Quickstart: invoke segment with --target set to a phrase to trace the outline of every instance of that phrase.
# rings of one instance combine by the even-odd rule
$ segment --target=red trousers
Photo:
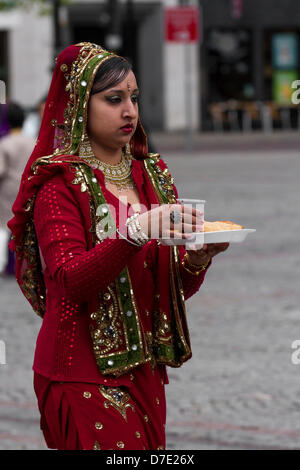
[[[166,410],[164,375],[160,367],[156,367],[152,372],[150,365],[147,364],[132,371],[132,387],[109,387],[92,383],[68,382],[52,382],[41,375],[35,374],[34,385],[41,414],[41,427],[48,447],[61,450],[150,450],[165,449],[165,432]]]

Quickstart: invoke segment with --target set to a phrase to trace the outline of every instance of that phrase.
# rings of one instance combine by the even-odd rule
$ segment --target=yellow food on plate
[[[204,221],[204,232],[224,231],[225,230],[239,230],[244,228],[244,226],[236,224],[230,221],[216,221],[212,222]]]

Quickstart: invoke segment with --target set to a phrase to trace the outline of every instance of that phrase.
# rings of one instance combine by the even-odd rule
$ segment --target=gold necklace
[[[93,152],[89,141],[88,140],[87,135],[84,140],[80,145],[78,155],[82,158],[94,168],[99,170],[103,173],[105,178],[105,182],[109,182],[117,187],[118,191],[122,192],[124,190],[131,189],[135,189],[135,184],[132,178],[132,156],[127,148],[126,155],[122,150],[122,155],[120,163],[116,165],[112,165],[104,162],[96,158]]]

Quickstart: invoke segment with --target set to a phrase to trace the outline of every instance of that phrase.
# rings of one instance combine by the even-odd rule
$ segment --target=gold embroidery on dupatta
[[[45,307],[45,288],[43,280],[41,278],[42,285],[38,288],[37,280],[41,271],[41,264],[38,245],[33,221],[33,217],[26,223],[26,228],[24,232],[24,237],[21,246],[16,248],[16,255],[19,260],[26,259],[28,264],[28,266],[22,274],[22,282],[20,287],[25,296],[30,302],[35,313],[42,317]],[[33,210],[34,197],[27,202],[28,212]],[[20,252],[23,252],[21,257]]]
[[[174,246],[170,251],[170,272],[171,288],[174,308],[175,320],[178,326],[178,330],[181,347],[182,351],[182,360],[185,361],[191,357],[190,337],[187,325],[186,312],[183,291],[183,287],[181,277],[179,271],[179,253],[178,246]],[[175,299],[177,299],[177,293],[181,301],[177,303]],[[183,313],[182,315],[179,308],[180,302]],[[178,285],[175,284],[175,279],[177,279]],[[174,257],[174,262],[173,264],[172,257]]]
[[[95,44],[84,42],[76,45],[81,48],[77,57],[72,63],[69,71],[67,64],[62,64],[60,69],[66,81],[65,89],[69,94],[69,99],[65,107],[63,115],[63,122],[58,122],[54,118],[49,122],[56,129],[55,134],[56,148],[51,155],[42,157],[37,160],[34,165],[38,162],[43,163],[48,163],[47,160],[53,156],[64,154],[75,154],[78,147],[79,141],[83,138],[87,122],[87,105],[91,88],[93,85],[94,78],[100,65],[107,60],[116,55]],[[80,79],[86,68],[91,68],[88,64],[94,57],[98,57],[99,61],[94,68],[88,82]],[[77,120],[83,125],[79,133],[74,131]],[[80,109],[82,104],[83,115],[77,115]],[[84,89],[84,93],[80,92]]]
[[[82,105],[84,112],[84,116],[80,116],[79,118],[86,129],[86,124],[87,118],[86,114],[87,110],[87,104],[89,97],[90,91],[93,85],[95,75],[100,65],[111,57],[115,55],[96,44],[85,42],[75,45],[81,48],[76,60],[72,63],[71,72],[64,75],[67,83],[65,88],[67,92],[69,92],[70,99],[64,111],[64,123],[61,127],[63,130],[63,136],[61,148],[63,149],[65,153],[72,153],[72,141],[73,131],[81,99],[79,90],[81,84],[86,90]],[[86,67],[90,67],[88,64],[90,60],[97,55],[101,61],[96,65],[88,82],[84,80],[79,83],[81,77]],[[82,132],[81,139],[83,138],[85,132]]]
[[[90,218],[91,222],[91,226],[89,231],[94,235],[95,235],[96,231],[96,225],[97,221],[96,212],[96,208],[97,204],[94,197],[93,191],[90,190],[88,181],[84,171],[85,165],[79,164],[70,164],[70,171],[75,173],[75,177],[71,183],[75,185],[80,184],[81,186],[81,192],[87,192],[89,195]],[[95,239],[95,236],[93,237],[93,241],[96,245]]]
[[[77,166],[71,165],[70,168],[74,168],[75,172],[75,178],[71,183],[75,185],[78,184],[82,185],[81,186],[81,192],[86,192],[87,190],[87,185],[85,179],[84,174],[81,170],[81,168]]]
[[[31,197],[33,198],[28,199],[27,203],[24,209],[25,212],[28,212],[32,211],[35,199],[35,196]]]
[[[96,321],[97,325],[97,328],[92,330],[91,333],[93,341],[93,347],[96,358],[108,353],[112,350],[116,350],[119,349],[119,345],[123,345],[123,341],[121,337],[122,333],[121,325],[120,312],[118,306],[118,300],[112,287],[108,287],[107,292],[103,293],[100,298],[101,300],[98,310],[90,315],[91,319]]]
[[[26,298],[31,299],[33,299],[35,297],[34,290],[35,289],[34,276],[32,271],[33,270],[28,268],[28,269],[25,270],[22,278],[23,282],[22,286],[24,293],[25,291]]]
[[[68,71],[64,66],[61,70],[64,74],[66,81],[66,85],[65,89],[69,94],[70,98],[64,111],[64,123],[56,126],[61,132],[62,135],[58,136],[61,141],[59,150],[63,149],[67,154],[70,151],[72,143],[72,132],[79,102],[79,79],[88,62],[93,56],[104,51],[100,46],[89,43],[81,43],[76,45],[81,47],[76,60],[72,62],[70,73]]]
[[[155,311],[153,314],[153,324],[154,328],[153,328],[156,333],[155,336],[155,340],[159,341],[168,342],[172,339],[171,329],[169,324],[167,315],[162,311],[158,310],[160,311]]]
[[[154,370],[156,365],[156,361],[155,356],[153,350],[153,336],[151,331],[147,331],[149,332],[146,332],[146,341],[149,352],[151,356],[150,366],[153,374],[154,374]]]
[[[160,191],[157,193],[157,186],[154,177],[151,172],[147,164],[146,160],[144,160],[144,165],[153,187],[159,199],[159,203],[165,203],[161,193],[162,192],[167,199],[168,203],[172,204],[177,202],[174,193],[173,186],[174,180],[171,176],[168,167],[162,170],[158,164],[160,156],[159,154],[149,154],[149,161],[158,179],[158,187]]]
[[[157,362],[162,363],[166,363],[171,366],[178,367],[191,356],[189,332],[187,327],[183,288],[179,270],[179,254],[178,247],[172,247],[170,250],[170,258],[169,262],[170,270],[171,306],[174,314],[170,324],[166,321],[166,315],[156,306],[153,316],[154,325],[153,329],[154,333],[153,344],[158,351],[159,358]],[[163,170],[158,166],[159,155],[154,155],[149,155],[149,159],[144,160],[144,165],[153,187],[158,197],[160,203],[176,203],[176,199],[173,186],[174,181],[167,167]],[[168,336],[169,328],[172,330]],[[155,295],[155,300],[160,300]],[[171,353],[174,358],[169,358]]]

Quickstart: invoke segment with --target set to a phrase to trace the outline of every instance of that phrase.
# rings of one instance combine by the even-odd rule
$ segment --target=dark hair
[[[112,57],[101,64],[95,76],[90,95],[92,95],[101,92],[118,84],[123,81],[132,69],[131,63],[125,58],[117,56],[119,57]],[[147,157],[148,150],[147,139],[139,119],[138,121],[137,128],[130,142],[131,151],[134,158],[143,159]]]
[[[126,59],[122,57],[113,57],[105,61],[99,68],[95,76],[93,86],[91,91],[91,95],[101,92],[118,84],[124,80],[132,68],[131,63]]]
[[[19,104],[10,102],[12,103],[8,103],[6,111],[6,115],[7,121],[9,125],[12,129],[22,127],[25,117],[25,113],[23,109]]]

